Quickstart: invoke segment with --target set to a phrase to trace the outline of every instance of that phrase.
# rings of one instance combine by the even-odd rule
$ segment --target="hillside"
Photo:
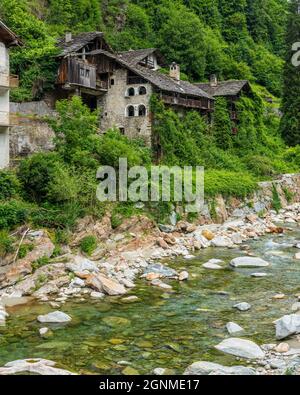
[[[139,0],[69,0],[62,2],[58,0],[2,0],[0,6],[0,17],[26,42],[26,47],[21,51],[12,55],[12,70],[21,75],[21,87],[14,95],[15,100],[28,100],[40,98],[43,90],[48,88],[53,82],[55,70],[52,56],[55,52],[55,39],[68,31],[77,32],[97,30],[105,32],[110,43],[115,50],[121,50],[151,47],[160,47],[168,62],[177,61],[181,66],[183,71],[192,81],[206,81],[211,73],[217,73],[220,79],[248,79],[264,86],[272,93],[279,96],[281,91],[281,81],[284,47],[284,33],[287,15],[287,0],[156,0],[149,1]]]

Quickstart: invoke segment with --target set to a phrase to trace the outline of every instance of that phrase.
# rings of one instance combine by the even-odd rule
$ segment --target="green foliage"
[[[85,237],[80,241],[80,247],[82,252],[86,253],[87,255],[91,256],[97,247],[97,240],[95,236],[90,235]]]
[[[293,200],[295,194],[288,188],[287,187],[283,187],[283,191],[285,195],[285,197],[288,203],[291,203]]]
[[[50,259],[46,256],[44,256],[38,259],[34,262],[32,264],[33,271],[35,271],[39,268],[49,264],[50,263]],[[41,281],[38,280],[39,284]],[[41,282],[44,283],[44,281]]]
[[[281,126],[282,136],[288,145],[293,146],[300,144],[300,115],[299,111],[300,105],[300,66],[296,67],[292,63],[292,58],[296,52],[292,50],[292,45],[299,41],[300,19],[300,15],[298,11],[299,4],[298,0],[290,0],[290,9],[289,18],[287,26],[286,43],[286,61],[284,71],[284,84],[282,106],[283,116],[281,122]]]
[[[257,187],[257,183],[255,178],[249,174],[245,173],[231,172],[224,170],[209,170],[205,172],[205,192],[206,196],[216,196],[217,194],[221,194],[225,196],[229,196],[244,197],[248,195],[254,191]]]
[[[272,206],[274,210],[278,213],[282,206],[278,192],[276,188],[275,184],[273,184],[272,189]]]
[[[26,257],[28,253],[29,252],[33,250],[34,246],[35,245],[31,243],[29,244],[22,244],[19,249],[18,254],[18,258],[21,259]]]
[[[227,101],[224,97],[218,97],[215,102],[214,122],[213,127],[213,133],[216,143],[219,148],[228,149],[232,148],[233,144],[233,134],[232,130],[233,126],[230,117]]]
[[[0,230],[0,258],[3,258],[6,254],[11,253],[14,251],[14,247],[13,245],[14,241],[12,237],[10,237],[7,231],[2,230],[1,232]]]
[[[77,191],[77,186],[76,181],[70,174],[70,172],[59,157],[57,153],[38,153],[21,162],[18,171],[18,176],[27,199],[33,202],[41,203],[46,202],[61,203],[70,201],[76,197]]]
[[[0,170],[0,201],[2,200],[9,199],[19,194],[20,188],[19,182],[17,178],[13,172],[5,170]]]
[[[0,229],[8,229],[25,223],[29,217],[30,211],[30,206],[22,201],[14,200],[9,200],[11,201],[0,202]]]

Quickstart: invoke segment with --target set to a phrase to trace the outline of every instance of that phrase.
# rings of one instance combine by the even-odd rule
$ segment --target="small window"
[[[80,68],[80,76],[84,77],[85,75],[85,69],[84,68]]]
[[[139,95],[146,95],[147,93],[146,87],[142,86],[140,87],[139,88]]]
[[[127,116],[130,117],[134,117],[135,115],[135,111],[134,106],[129,106],[127,109]]]
[[[112,79],[111,79],[110,83],[111,81],[111,86],[115,85],[115,81],[116,80]]]
[[[129,88],[127,92],[127,96],[131,96],[129,97],[134,96],[135,96],[135,90],[132,86],[132,88]]]
[[[144,105],[140,105],[138,110],[139,116],[146,116],[146,107]]]
[[[125,135],[125,128],[121,127],[120,126],[119,130],[122,135]]]

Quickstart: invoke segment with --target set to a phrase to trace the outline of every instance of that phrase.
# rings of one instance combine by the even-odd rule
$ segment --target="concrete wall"
[[[9,112],[9,87],[0,87],[0,168],[8,167],[9,163],[9,128],[3,125],[3,123],[9,125],[9,120],[8,116]],[[0,42],[0,73],[7,75],[9,75],[9,54],[8,50],[5,46],[4,43]]]
[[[114,79],[114,84],[109,88],[108,93],[99,99],[98,105],[101,111],[100,131],[104,132],[113,127],[124,129],[125,135],[131,138],[140,138],[144,139],[146,143],[150,145],[151,141],[151,128],[150,105],[150,99],[152,92],[152,86],[149,84],[141,84],[127,85],[127,70],[123,69],[117,69],[111,79]],[[129,105],[135,106],[136,116],[134,117],[128,117],[126,114],[126,110]],[[146,109],[146,116],[138,117],[138,105],[145,105]],[[138,88],[143,85],[147,91],[147,95],[138,95]],[[135,96],[127,96],[127,92],[129,88],[134,88],[136,92]]]

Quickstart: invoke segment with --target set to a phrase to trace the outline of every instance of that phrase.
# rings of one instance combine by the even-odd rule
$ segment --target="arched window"
[[[139,95],[146,95],[147,93],[146,87],[142,86],[140,87],[139,88]]]
[[[128,89],[127,92],[127,96],[135,96],[135,89],[132,87]]]
[[[128,106],[127,109],[127,116],[130,117],[134,117],[135,115],[135,111],[134,106]]]
[[[146,107],[144,105],[140,105],[138,109],[139,116],[146,116]]]

